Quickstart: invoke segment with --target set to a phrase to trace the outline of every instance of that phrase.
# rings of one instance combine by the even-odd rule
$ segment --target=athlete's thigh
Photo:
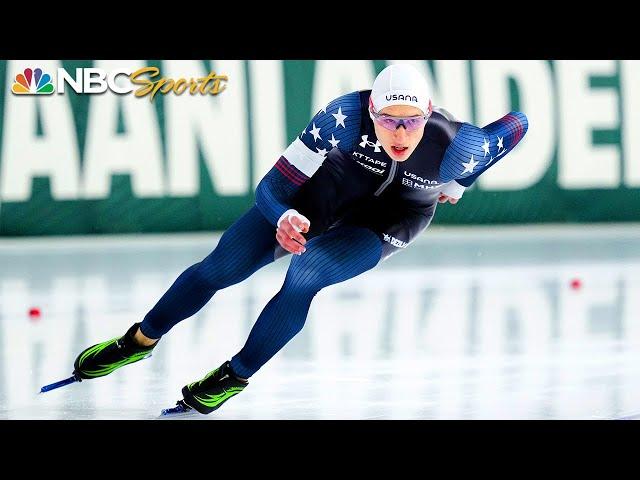
[[[249,265],[259,264],[263,266],[274,261],[276,248],[278,244],[276,238],[276,228],[268,222],[255,205],[238,219],[223,233],[217,246],[205,260],[212,260],[230,262],[240,265],[244,264]]]
[[[316,275],[323,280],[319,283],[327,285],[344,281],[372,268],[380,261],[382,252],[382,243],[377,234],[369,229],[358,226],[346,225],[336,227],[309,240],[306,245],[306,252],[301,255],[293,255],[288,274],[295,272],[301,275]]]

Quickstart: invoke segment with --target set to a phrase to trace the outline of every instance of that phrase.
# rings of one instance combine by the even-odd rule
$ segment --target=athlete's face
[[[395,131],[388,130],[375,121],[373,122],[376,135],[386,153],[394,160],[400,162],[407,160],[413,152],[422,138],[424,131],[424,126],[412,131],[407,131],[403,125],[399,126]],[[424,114],[421,110],[416,107],[405,105],[393,105],[382,109],[379,113],[392,116],[405,117],[420,115]]]

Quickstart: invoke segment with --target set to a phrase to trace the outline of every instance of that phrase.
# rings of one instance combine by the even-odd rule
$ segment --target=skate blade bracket
[[[171,417],[180,416],[180,417],[188,415],[190,416],[194,414],[198,414],[198,412],[185,403],[183,399],[176,402],[176,406],[171,408],[162,409],[160,417]]]

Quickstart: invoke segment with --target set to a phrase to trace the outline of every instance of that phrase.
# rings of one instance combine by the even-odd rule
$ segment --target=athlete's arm
[[[357,138],[360,126],[360,96],[357,91],[335,99],[315,115],[299,136],[291,143],[271,170],[265,175],[256,188],[256,205],[268,221],[276,226],[283,217],[284,213],[292,208],[289,201],[295,192],[310,178],[314,175],[331,149],[337,148],[349,153]]]
[[[440,177],[442,182],[452,182],[447,187],[461,196],[464,189],[460,190],[460,187],[468,187],[476,180],[478,176],[496,163],[505,155],[512,151],[525,134],[528,128],[528,119],[522,112],[511,112],[500,119],[482,128],[467,123],[463,124],[447,149],[440,167]],[[457,196],[448,194],[443,188],[444,193],[451,196]]]

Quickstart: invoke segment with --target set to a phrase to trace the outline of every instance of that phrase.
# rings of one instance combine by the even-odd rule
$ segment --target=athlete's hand
[[[460,200],[441,193],[438,199],[438,202],[441,203],[446,203],[447,201],[452,204],[455,204]]]
[[[279,244],[288,252],[300,255],[306,251],[305,245],[307,241],[301,233],[308,233],[310,226],[310,221],[303,215],[291,208],[281,216],[278,222],[278,227],[276,233],[276,238]]]

